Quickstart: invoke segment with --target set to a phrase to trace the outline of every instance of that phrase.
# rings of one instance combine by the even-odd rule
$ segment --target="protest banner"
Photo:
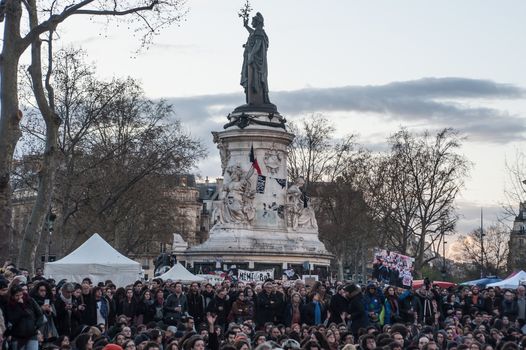
[[[413,279],[412,273],[414,268],[413,266],[414,258],[384,249],[375,248],[374,252],[373,267],[373,279],[375,279],[386,284],[407,288],[411,287]]]
[[[253,271],[238,269],[238,281],[249,282],[263,282],[268,279],[274,279],[274,269],[270,269],[258,271]]]

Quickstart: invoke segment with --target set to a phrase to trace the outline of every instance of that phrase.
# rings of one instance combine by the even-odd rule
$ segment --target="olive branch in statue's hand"
[[[243,21],[245,25],[248,25],[249,16],[251,11],[252,11],[252,8],[248,0],[246,0],[246,2],[243,7],[239,10],[238,15],[241,18],[243,18]]]

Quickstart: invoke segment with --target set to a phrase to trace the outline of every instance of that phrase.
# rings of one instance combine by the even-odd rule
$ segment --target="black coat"
[[[133,319],[136,316],[137,312],[137,304],[134,298],[132,297],[129,303],[127,298],[126,298],[120,301],[120,302],[117,308],[118,315],[125,315],[128,317]]]
[[[75,333],[80,324],[81,314],[77,307],[77,302],[72,298],[71,308],[69,311],[66,304],[58,294],[54,304],[56,312],[56,325],[59,335],[66,335],[71,338]]]
[[[339,324],[346,321],[341,319],[341,315],[344,311],[345,313],[348,309],[348,305],[349,301],[343,296],[337,293],[331,297],[330,305],[329,308],[331,316],[330,315],[329,323],[334,323]]]
[[[200,325],[204,320],[205,301],[203,296],[199,293],[193,293],[191,292],[187,294],[187,300],[188,314],[192,316],[196,325]]]
[[[315,305],[314,301],[304,305],[302,309],[302,314],[301,318],[302,322],[310,326],[316,325],[315,322]],[[321,317],[321,322],[322,324],[325,320],[327,316],[327,310],[323,303],[320,302],[319,305],[320,305]]]
[[[516,300],[506,301],[508,300],[503,300],[501,303],[501,312],[502,316],[507,316],[511,322],[514,322],[517,317],[518,311],[518,306]]]
[[[137,315],[141,315],[143,316],[142,323],[146,325],[154,320],[156,312],[156,307],[154,304],[153,300],[149,303],[145,300],[143,300],[138,303],[137,308]]]
[[[43,314],[41,309],[33,299],[26,295],[25,294],[23,303],[11,301],[7,304],[7,312],[5,316],[5,322],[11,324],[8,334],[14,338],[19,339],[29,339],[35,336],[39,327],[43,325]]]
[[[89,296],[84,295],[84,300],[86,307],[83,313],[83,320],[86,325],[93,326],[97,326],[97,301],[94,295],[90,294]],[[107,323],[109,317],[110,307],[106,298],[101,297],[100,302],[106,304],[107,315],[106,316],[106,328],[108,325],[108,321]]]
[[[213,313],[217,315],[216,323],[221,326],[225,326],[227,323],[227,318],[230,311],[231,306],[229,300],[225,297],[223,300],[216,295],[210,302],[207,308],[207,312]]]
[[[256,302],[256,322],[259,327],[262,327],[265,323],[269,322],[276,323],[277,320],[282,317],[283,309],[283,300],[275,293],[267,294],[264,290],[258,294]]]
[[[349,300],[348,309],[348,314],[350,315],[351,323],[351,329],[352,333],[356,336],[359,329],[367,327],[368,323],[368,316],[366,312],[363,300],[363,296],[361,292],[356,295],[352,296]]]

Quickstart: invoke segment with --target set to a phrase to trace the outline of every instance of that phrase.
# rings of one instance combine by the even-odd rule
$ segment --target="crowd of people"
[[[234,283],[227,280],[216,284],[192,282],[188,284],[157,279],[136,282],[128,286],[116,286],[110,280],[93,284],[88,277],[80,283],[47,279],[39,269],[34,277],[10,264],[0,272],[0,339],[3,349],[24,350],[52,349],[65,350],[267,350],[275,349],[342,350],[517,350],[526,347],[526,289],[521,285],[515,290],[501,290],[497,288],[461,287],[442,289],[429,283],[416,290],[380,285],[375,280],[361,286],[351,282],[329,281],[306,284],[301,280],[286,281],[268,280],[262,283]]]

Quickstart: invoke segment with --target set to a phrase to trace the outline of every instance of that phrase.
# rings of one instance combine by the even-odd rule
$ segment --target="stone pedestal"
[[[281,266],[302,264],[307,261],[316,266],[329,266],[331,256],[319,240],[317,226],[313,211],[301,190],[301,184],[287,184],[287,148],[295,136],[285,130],[285,119],[277,113],[259,110],[250,112],[245,108],[237,109],[230,115],[224,131],[213,133],[215,142],[220,152],[224,184],[218,201],[214,203],[213,216],[215,224],[210,231],[209,239],[202,244],[188,249],[185,254],[186,261],[191,264],[220,261],[224,264],[246,264],[253,266],[260,264],[277,264]]]

